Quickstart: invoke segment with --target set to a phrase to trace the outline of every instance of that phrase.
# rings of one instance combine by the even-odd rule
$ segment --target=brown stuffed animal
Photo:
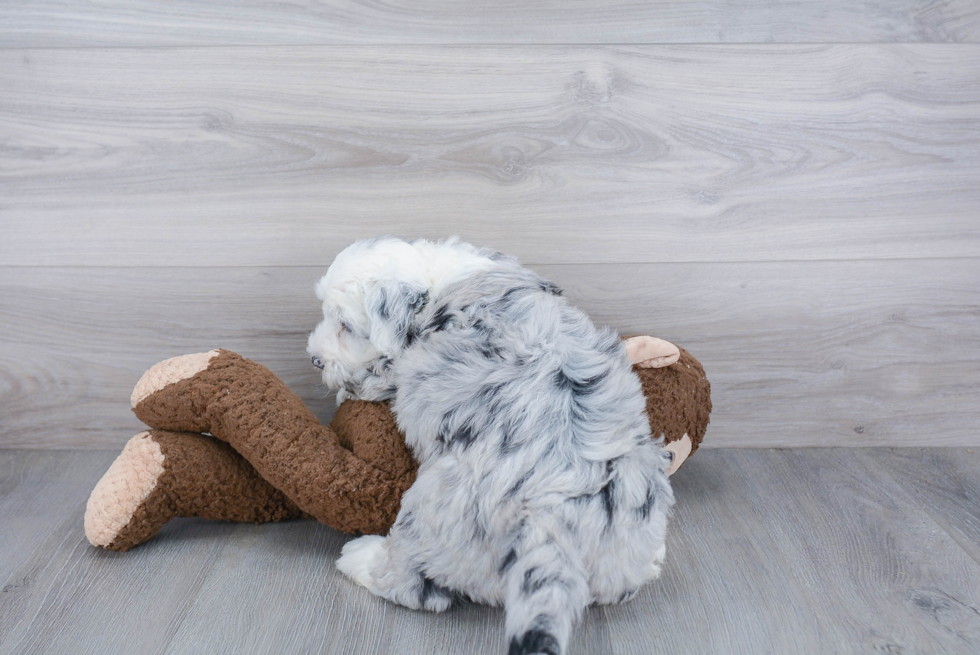
[[[134,413],[152,429],[134,436],[95,487],[86,507],[85,532],[92,545],[123,551],[148,540],[174,516],[258,523],[301,517],[314,518],[344,533],[387,533],[397,514],[402,495],[414,482],[417,466],[401,437],[387,403],[348,401],[341,404],[329,426],[322,426],[302,402],[268,369],[226,349],[172,358],[153,366],[138,382],[131,398]],[[641,336],[626,339],[626,347],[644,389],[653,434],[663,436],[674,457],[669,473],[673,473],[702,441],[711,407],[710,387],[699,362],[682,349],[655,337]]]

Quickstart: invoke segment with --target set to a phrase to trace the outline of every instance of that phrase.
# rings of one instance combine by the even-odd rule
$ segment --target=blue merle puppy
[[[410,608],[444,611],[456,596],[505,607],[510,653],[564,654],[573,625],[587,604],[623,602],[658,576],[665,553],[666,522],[673,498],[666,471],[671,461],[659,442],[651,438],[640,382],[632,372],[626,350],[615,332],[597,329],[584,313],[570,305],[555,286],[506,256],[451,239],[439,242],[382,237],[355,243],[341,252],[317,286],[325,317],[309,338],[309,351],[326,384],[338,390],[338,399],[390,400],[400,428],[420,465],[416,482],[404,495],[396,522],[387,536],[363,536],[347,543],[337,564],[341,571],[373,593]]]

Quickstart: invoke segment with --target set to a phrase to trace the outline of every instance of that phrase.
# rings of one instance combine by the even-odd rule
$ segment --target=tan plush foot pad
[[[115,550],[126,550],[134,544],[130,542],[131,534],[137,526],[132,525],[137,514],[145,514],[145,507],[156,507],[158,498],[150,499],[164,471],[165,458],[158,444],[150,438],[149,432],[142,432],[132,438],[97,484],[88,499],[84,521],[86,536],[93,545]]]
[[[205,435],[154,430],[134,436],[96,486],[89,499],[85,517],[86,534],[91,544],[113,550],[124,551],[149,539],[167,522],[174,517],[197,517],[220,520],[261,523],[299,517],[303,513],[280,492],[264,481],[250,465],[227,445]]]
[[[131,397],[131,405],[134,409],[139,403],[153,393],[162,389],[169,385],[191,377],[207,368],[211,360],[220,354],[220,350],[212,350],[205,353],[198,353],[174,357],[158,363],[145,372],[137,383]]]
[[[342,532],[383,533],[389,529],[397,514],[402,494],[410,485],[415,475],[398,475],[400,467],[375,466],[352,452],[353,447],[344,447],[332,429],[321,425],[309,409],[270,370],[233,352],[221,350],[214,354],[171,359],[152,368],[153,378],[136,395],[135,413],[145,424],[161,429],[209,433],[229,444],[250,463],[261,476],[311,516]],[[373,420],[374,429],[389,429],[382,420]],[[143,389],[156,389],[142,397]],[[395,430],[389,438],[400,438]],[[365,448],[357,448],[366,457]]]

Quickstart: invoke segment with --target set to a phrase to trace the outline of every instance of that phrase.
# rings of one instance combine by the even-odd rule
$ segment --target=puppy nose
[[[318,369],[323,370],[325,365],[323,361],[319,358],[315,356],[312,356],[311,361],[314,366]]]

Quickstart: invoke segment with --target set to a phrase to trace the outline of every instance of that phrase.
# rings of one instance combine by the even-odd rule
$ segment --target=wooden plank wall
[[[715,411],[706,446],[977,445],[980,414],[980,9],[974,1],[770,3],[498,2],[335,3],[103,2],[93,6],[50,0],[0,4],[0,447],[117,448],[140,427],[128,410],[129,391],[143,370],[165,356],[225,346],[271,366],[326,420],[333,410],[303,352],[306,333],[318,318],[312,285],[339,249],[355,238],[382,233],[435,237],[450,234],[512,253],[556,282],[599,322],[624,331],[654,333],[684,344],[702,360],[714,385]]]

